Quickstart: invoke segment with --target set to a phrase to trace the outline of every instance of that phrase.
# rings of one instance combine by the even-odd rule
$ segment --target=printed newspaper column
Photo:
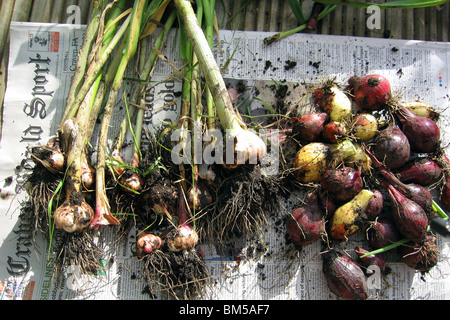
[[[19,288],[23,287],[34,288],[35,293],[44,299],[50,295],[50,287],[44,283],[46,276],[34,278],[38,274],[45,273],[45,259],[39,257],[30,231],[32,227],[31,222],[23,218],[27,216],[25,183],[34,165],[30,156],[28,148],[40,144],[45,144],[55,132],[65,104],[65,99],[76,62],[79,48],[83,38],[84,28],[73,28],[51,24],[28,24],[13,22],[11,26],[10,59],[8,69],[8,79],[3,114],[4,114],[0,147],[0,157],[2,161],[2,169],[0,173],[1,185],[0,219],[2,227],[1,236],[3,240],[0,257],[0,279],[13,283],[13,287]],[[16,290],[14,298],[21,299],[25,297],[24,290]],[[33,292],[28,291],[26,297],[31,299]],[[44,244],[40,248],[47,248]],[[31,280],[32,286],[28,285]]]

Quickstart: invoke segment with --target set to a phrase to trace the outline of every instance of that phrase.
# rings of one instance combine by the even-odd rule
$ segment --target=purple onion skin
[[[395,169],[400,167],[404,165],[409,159],[411,151],[410,143],[408,139],[404,133],[396,126],[392,125],[380,131],[380,133],[375,137],[374,141],[373,152],[376,157],[381,161],[390,169]]]
[[[366,219],[370,221],[372,221],[376,219],[381,213],[383,209],[384,203],[384,201],[382,193],[378,190],[373,190],[374,196],[369,202],[369,203],[365,211]]]
[[[341,253],[334,250],[330,250],[322,255],[323,261],[323,273],[330,291],[339,297],[350,300],[364,300],[368,299],[368,294],[366,278],[364,273],[359,265],[351,258]]]
[[[368,238],[368,242],[371,248],[376,249],[383,248],[393,243],[398,241],[402,238],[399,232],[395,226],[393,222],[385,219],[379,219],[367,230]]]
[[[386,270],[386,260],[382,254],[370,255],[362,258],[362,256],[370,252],[358,246],[354,248],[354,252],[358,255],[358,261],[364,268],[368,268],[373,265],[379,267],[380,270],[383,274]],[[370,275],[373,271],[366,270],[366,275]]]
[[[401,234],[408,239],[415,242],[420,242],[426,239],[427,235],[428,218],[426,213],[421,206],[409,199],[391,185],[389,187],[389,194],[394,206],[393,215],[394,224]]]
[[[341,167],[343,168],[333,169],[327,170],[324,174],[321,181],[321,185],[322,189],[327,191],[333,199],[340,202],[344,202],[349,201],[354,197],[362,190],[363,186],[363,182],[361,176],[361,170],[356,170],[350,167]]]
[[[325,221],[323,213],[318,204],[316,193],[309,193],[305,199],[305,203],[293,210],[286,223],[287,231],[293,243],[298,246],[303,246],[314,242],[320,239],[320,238],[325,232]]]
[[[441,179],[443,171],[438,164],[434,161],[430,159],[424,158],[409,161],[403,166],[397,170],[396,169],[396,174],[400,180],[405,183],[413,183],[418,184],[424,186],[437,182]]]
[[[438,262],[438,249],[436,243],[436,237],[432,236],[433,237],[428,236],[422,243],[407,242],[407,243],[398,247],[397,251],[401,258],[403,262],[411,268],[420,272],[425,273],[429,272]]]
[[[413,151],[427,153],[435,151],[439,144],[440,140],[440,132],[439,128],[435,122],[429,118],[416,115],[406,107],[400,107],[396,113],[397,117],[400,121],[402,125],[402,130],[408,138]]]
[[[380,162],[374,154],[367,150],[366,151],[367,155],[369,156],[372,161],[373,166],[378,170],[385,180],[380,181],[383,186],[387,189],[391,185],[394,187],[404,195],[418,204],[429,214],[433,213],[432,206],[433,198],[431,192],[424,187],[420,185],[416,184],[406,184],[399,180],[392,172],[387,169],[385,165]]]

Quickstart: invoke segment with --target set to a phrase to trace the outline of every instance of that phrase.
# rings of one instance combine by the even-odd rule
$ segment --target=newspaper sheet
[[[147,300],[152,298],[144,292],[146,284],[141,271],[142,265],[135,255],[134,236],[117,243],[112,229],[102,229],[101,240],[114,258],[104,262],[105,269],[92,276],[82,274],[74,267],[67,270],[65,278],[56,280],[52,277],[53,257],[47,254],[47,245],[44,239],[30,239],[28,230],[32,227],[27,221],[19,218],[26,208],[24,183],[33,165],[27,147],[44,143],[55,134],[62,112],[84,33],[84,26],[12,22],[10,31],[11,45],[0,148],[1,169],[0,230],[0,299],[49,300],[74,299],[98,299]],[[308,89],[307,84],[316,84],[325,79],[332,78],[339,82],[346,82],[353,74],[381,73],[389,79],[394,90],[402,94],[405,100],[421,99],[439,108],[445,121],[449,105],[450,44],[446,43],[338,36],[297,34],[267,46],[262,42],[270,33],[221,30],[216,55],[218,63],[224,70],[224,77],[228,85],[244,87],[240,99],[247,102],[246,109],[259,115],[278,102],[272,87],[282,84],[286,91],[282,102],[287,106],[308,105],[302,100]],[[225,252],[210,244],[201,244],[199,248],[214,279],[213,286],[206,294],[206,299],[248,300],[337,299],[328,289],[323,275],[319,243],[307,246],[301,251],[285,248],[285,239],[280,222],[296,204],[295,198],[283,203],[279,212],[274,212],[271,227],[257,245],[238,242]],[[423,281],[420,274],[394,259],[389,262],[391,273],[385,277],[369,277],[371,299],[450,299],[450,287],[447,239],[439,238],[440,250],[439,265]],[[150,128],[177,120],[180,103],[181,79],[174,76],[174,68],[182,67],[177,46],[175,29],[170,35],[163,53],[167,61],[159,60],[146,99],[147,112],[143,123]],[[345,245],[349,252],[364,239],[364,234],[353,236],[351,245]],[[110,133],[113,138],[122,116],[119,112],[113,119]],[[441,123],[443,143],[448,144],[447,124]]]

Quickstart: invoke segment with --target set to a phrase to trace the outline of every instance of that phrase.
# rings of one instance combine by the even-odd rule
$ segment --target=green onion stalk
[[[142,167],[146,164],[141,165],[142,160],[141,141],[143,134],[143,124],[145,108],[145,92],[147,89],[147,85],[151,80],[158,56],[160,51],[166,42],[168,33],[171,29],[176,17],[176,12],[172,11],[168,16],[159,34],[152,45],[149,53],[146,51],[148,37],[141,39],[139,78],[130,98],[129,103],[126,103],[126,113],[121,124],[114,148],[108,158],[107,163],[113,177],[120,187],[120,193],[131,195],[141,196],[145,183],[145,179],[152,169]],[[133,149],[130,164],[126,163],[121,156],[121,150],[127,133],[131,134],[133,141]],[[131,209],[135,206],[130,204],[135,201],[135,197],[131,196],[126,198],[121,201],[117,201],[119,206],[123,206],[125,210]],[[161,203],[152,203],[154,211],[163,215],[168,214],[167,210]],[[134,128],[132,124],[132,118],[134,118]],[[159,168],[156,164],[153,168]]]
[[[174,0],[175,5],[184,27],[188,38],[192,45],[193,49],[206,81],[206,84],[211,92],[214,102],[216,112],[225,134],[226,141],[233,142],[234,152],[234,156],[224,160],[229,164],[235,164],[240,165],[249,161],[255,162],[263,158],[267,152],[265,143],[255,132],[251,131],[238,115],[235,110],[229,95],[223,78],[212,51],[203,31],[197,20],[197,17],[189,1],[178,0]]]
[[[104,224],[113,224],[118,225],[119,221],[110,213],[110,207],[105,188],[106,149],[109,128],[116,100],[124,78],[127,66],[135,55],[138,46],[143,14],[147,2],[143,0],[136,0],[133,5],[133,9],[130,16],[130,25],[124,40],[125,46],[124,50],[118,51],[116,55],[120,56],[120,61],[116,71],[115,70],[112,84],[103,111],[103,115],[99,135],[97,149],[96,184],[96,191],[95,214],[91,225],[94,229]]]
[[[273,43],[289,36],[300,32],[309,29],[314,29],[317,22],[325,17],[334,11],[337,7],[337,5],[332,3],[324,5],[318,2],[314,3],[310,11],[305,15],[301,6],[301,1],[295,0],[288,0],[290,6],[297,20],[298,26],[292,29],[276,33],[264,39],[264,44],[269,45],[273,44]]]
[[[396,8],[400,9],[421,8],[429,7],[438,6],[448,3],[448,0],[404,0],[394,1],[379,3],[375,2],[359,1],[333,0],[315,0],[316,3],[320,3],[326,5],[341,5],[362,8],[367,8],[370,6],[375,5],[382,9],[387,9]]]
[[[115,57],[112,62],[113,72],[109,72],[106,78],[106,82],[111,78],[111,88],[104,107],[97,148],[96,193],[96,203],[95,216],[91,226],[97,229],[100,225],[119,224],[121,223],[111,214],[111,210],[106,192],[106,181],[105,172],[107,165],[107,151],[106,149],[109,127],[117,97],[123,81],[127,67],[137,51],[138,45],[143,38],[153,32],[156,26],[157,20],[161,19],[169,0],[155,0],[150,2],[142,0],[136,0],[133,7],[130,18],[130,25],[126,35],[118,49]],[[157,56],[153,49],[150,57],[141,71],[141,76],[139,89],[134,92],[132,100],[135,105],[141,103],[140,97],[142,96],[144,82],[146,81],[155,62]],[[138,108],[137,112],[136,129],[138,133],[134,135],[135,141],[132,166],[138,166],[140,155],[140,141],[143,118],[143,108]],[[121,133],[126,132],[125,127],[123,123]],[[128,114],[124,121],[129,121]],[[162,35],[158,45],[161,46]]]
[[[58,134],[60,144],[65,157],[66,164],[65,181],[66,191],[64,203],[56,209],[53,216],[56,227],[70,233],[82,231],[86,231],[95,216],[91,206],[85,201],[83,192],[92,186],[94,180],[92,174],[93,170],[88,163],[86,151],[87,145],[91,138],[93,130],[89,120],[97,117],[92,112],[92,105],[98,106],[99,101],[94,98],[94,81],[101,72],[101,67],[92,72],[92,66],[97,64],[100,59],[94,59],[92,54],[88,60],[81,59],[78,63],[77,71],[86,73],[82,78],[85,82],[80,86],[78,81],[80,77],[77,73],[70,89],[74,88],[73,96],[69,96]],[[104,35],[101,29],[103,19],[107,10],[111,8],[110,4],[99,0],[95,19],[88,25],[88,32],[85,39],[96,38],[100,40],[96,43],[86,40],[80,56],[84,57],[84,50],[88,48],[92,50],[103,41],[101,35],[97,38],[98,34]],[[107,51],[112,52],[112,46],[117,43],[124,31],[123,25],[112,39],[103,54],[100,66],[106,63],[108,55]],[[102,86],[95,91],[103,92],[104,88]],[[95,20],[96,26],[92,27]],[[98,107],[93,110],[98,111]],[[88,81],[89,86],[85,85]]]

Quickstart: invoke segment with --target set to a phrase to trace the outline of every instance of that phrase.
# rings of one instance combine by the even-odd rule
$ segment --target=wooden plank
[[[15,0],[15,4],[13,14],[12,21],[28,21],[31,10],[32,2],[32,0]]]
[[[402,38],[405,39],[414,39],[414,27],[415,29],[414,22],[414,11],[412,10],[403,10],[402,20],[400,21],[403,21],[402,26]]]
[[[34,0],[32,4],[31,12],[29,21],[32,22],[50,22],[52,1],[46,0]]]
[[[413,9],[414,11],[414,39],[419,40],[425,40],[426,38],[426,28],[425,19],[426,21],[425,14],[425,9],[423,8],[416,8],[418,9]]]

